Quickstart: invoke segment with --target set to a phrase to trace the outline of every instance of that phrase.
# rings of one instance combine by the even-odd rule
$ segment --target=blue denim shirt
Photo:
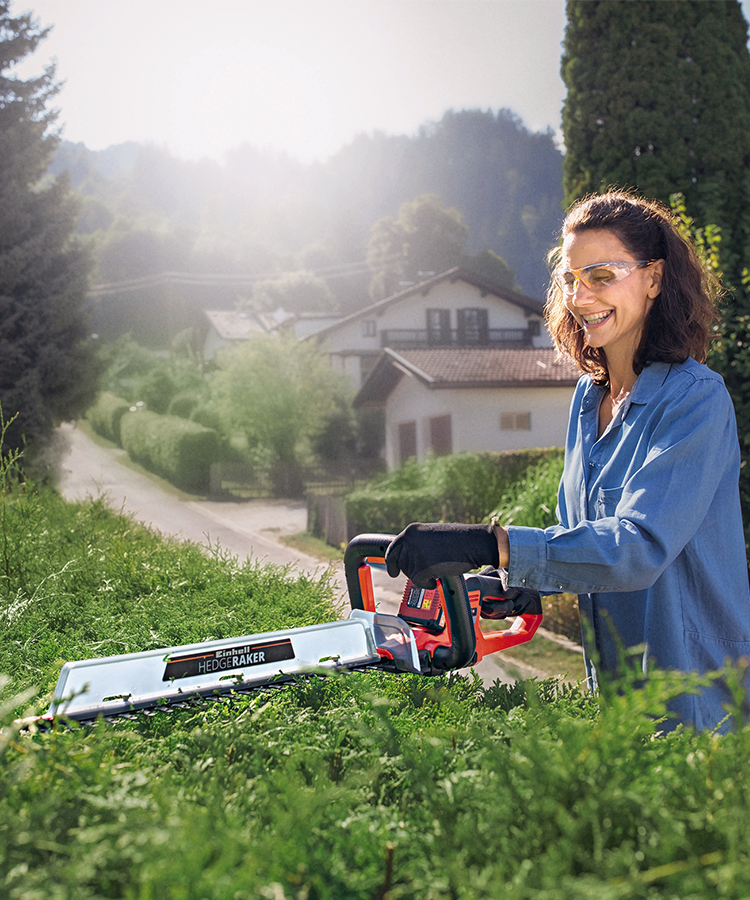
[[[571,405],[564,471],[558,495],[559,525],[544,530],[510,526],[509,582],[546,592],[569,591],[578,594],[582,620],[590,623],[595,647],[585,646],[588,676],[596,678],[589,658],[595,649],[601,670],[614,671],[617,666],[617,645],[611,633],[612,626],[625,646],[645,644],[644,669],[649,659],[662,668],[704,672],[721,668],[727,659],[750,658],[750,592],[738,484],[740,459],[734,407],[721,377],[690,358],[684,364],[651,363],[643,371],[602,437],[597,438],[599,407],[605,391],[585,375],[580,379]],[[714,727],[725,715],[722,690],[713,689],[698,696],[682,696],[673,706],[680,719],[701,728]]]

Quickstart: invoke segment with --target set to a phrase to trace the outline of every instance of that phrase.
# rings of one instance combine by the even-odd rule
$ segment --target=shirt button
[[[526,579],[524,578],[521,579],[521,584],[524,585],[526,584]]]
[[[562,584],[558,584],[557,587],[558,590],[563,590],[563,586]]]

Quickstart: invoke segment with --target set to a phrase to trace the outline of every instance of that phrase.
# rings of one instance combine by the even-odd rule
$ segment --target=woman
[[[515,526],[411,525],[391,543],[386,556],[389,573],[404,572],[422,587],[436,575],[464,572],[483,564],[507,568],[509,584],[546,593],[566,590],[578,594],[583,626],[587,673],[595,686],[592,657],[603,671],[617,670],[619,646],[644,645],[643,666],[703,672],[720,669],[727,659],[750,658],[750,595],[738,485],[740,458],[733,405],[721,377],[704,366],[717,292],[691,244],[679,232],[668,209],[624,192],[612,192],[583,200],[571,209],[562,227],[562,246],[552,254],[556,268],[548,293],[547,320],[559,350],[572,356],[582,372],[571,406],[563,472],[558,499],[559,525],[542,530]],[[725,716],[721,689],[710,689],[698,696],[684,695],[673,704],[678,719],[701,728],[715,727]]]

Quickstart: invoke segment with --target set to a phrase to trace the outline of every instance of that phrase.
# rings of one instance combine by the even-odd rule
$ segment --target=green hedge
[[[121,447],[120,425],[122,417],[130,410],[131,404],[123,398],[111,392],[105,391],[99,394],[95,403],[87,412],[87,417],[94,431],[101,436]]]
[[[217,459],[220,443],[217,433],[194,422],[174,416],[163,416],[147,411],[127,412],[121,421],[122,446],[133,460],[179,487],[193,491],[205,491],[208,486],[210,464]]]
[[[477,522],[485,519],[526,471],[547,459],[559,457],[563,451],[557,449],[531,449],[494,453],[468,453],[432,458],[423,463],[410,462],[366,487],[353,491],[346,499],[347,517],[354,532],[397,533],[412,521],[438,521]]]

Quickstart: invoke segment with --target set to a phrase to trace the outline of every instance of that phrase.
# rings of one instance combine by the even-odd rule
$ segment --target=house
[[[354,400],[357,407],[383,407],[385,411],[385,459],[390,470],[412,457],[423,460],[428,453],[443,454],[474,451],[495,451],[564,445],[569,405],[580,373],[570,360],[557,358],[556,350],[550,347],[503,348],[490,346],[461,348],[448,346],[438,348],[384,349]]]
[[[300,340],[313,340],[328,352],[332,367],[346,374],[356,391],[362,386],[386,347],[396,351],[435,348],[465,347],[533,349],[551,346],[549,336],[543,324],[543,304],[539,301],[491,283],[467,270],[456,267],[412,286],[304,336]]]
[[[208,322],[208,329],[204,339],[203,352],[204,361],[212,361],[219,350],[228,348],[259,334],[271,334],[292,323],[295,317],[284,309],[280,308],[273,313],[257,313],[253,311],[227,310],[205,310],[205,316]]]

